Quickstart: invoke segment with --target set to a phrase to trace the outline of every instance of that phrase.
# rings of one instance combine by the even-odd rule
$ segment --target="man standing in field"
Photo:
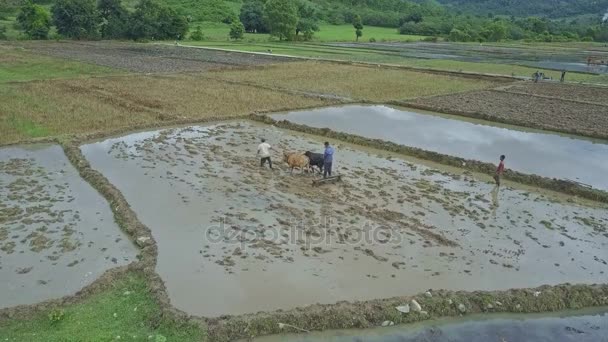
[[[329,142],[325,142],[324,144],[325,148],[324,155],[324,178],[327,178],[328,174],[331,177],[333,158],[334,151],[333,147],[330,146]]]
[[[500,161],[496,170],[494,177],[493,177],[496,183],[497,187],[501,186],[500,185],[500,183],[501,177],[504,171],[504,165],[505,155],[501,155],[500,157]]]
[[[272,149],[271,145],[266,142],[264,138],[263,139],[262,137],[261,142],[258,146],[257,150],[257,154],[261,157],[260,163],[260,167],[264,167],[265,163],[268,162],[271,170],[272,168],[272,163],[270,154],[270,150]]]

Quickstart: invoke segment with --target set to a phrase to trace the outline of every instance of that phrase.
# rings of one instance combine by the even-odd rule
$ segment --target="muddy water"
[[[58,146],[38,145],[37,146],[0,148],[0,308],[23,304],[29,304],[74,293],[90,283],[108,269],[134,260],[136,252],[135,248],[115,224],[108,204],[93,188],[80,177]]]
[[[588,184],[600,189],[608,190],[608,158],[608,144],[586,139],[580,139],[537,131],[527,131],[515,130],[513,126],[493,126],[487,122],[476,120],[462,120],[454,116],[436,115],[382,106],[344,106],[272,115],[277,120],[285,120],[314,127],[327,127],[335,130],[388,141],[465,158],[487,162],[497,162],[500,155],[505,154],[507,167],[526,173],[538,174],[549,177],[574,180]]]
[[[606,277],[608,254],[607,212],[605,208],[585,207],[506,187],[496,191],[491,184],[475,180],[470,174],[454,174],[416,164],[372,150],[361,150],[337,144],[336,171],[344,175],[343,183],[314,188],[310,187],[312,176],[295,171],[292,175],[280,160],[282,151],[321,151],[321,140],[251,123],[224,123],[203,127],[179,128],[134,134],[86,145],[81,148],[88,160],[122,191],[142,222],[152,230],[159,247],[158,272],[165,281],[173,306],[192,314],[214,316],[294,307],[315,303],[332,303],[342,300],[367,299],[412,294],[429,289],[501,289],[567,282],[604,282]],[[260,168],[255,149],[262,135],[272,144],[275,169]]]
[[[359,341],[382,342],[489,342],[524,341],[543,342],[608,342],[608,316],[604,308],[577,312],[568,312],[546,316],[537,314],[507,314],[475,315],[457,319],[447,319],[428,321],[409,325],[360,330],[348,330],[317,332],[306,334],[277,335],[253,339],[257,342],[287,341],[292,342],[342,342]]]

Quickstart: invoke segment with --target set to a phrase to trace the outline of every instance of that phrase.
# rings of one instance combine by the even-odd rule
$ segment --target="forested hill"
[[[441,3],[454,10],[478,14],[511,15],[519,17],[536,16],[540,16],[554,18],[560,18],[588,14],[603,15],[608,9],[608,0],[437,0]]]

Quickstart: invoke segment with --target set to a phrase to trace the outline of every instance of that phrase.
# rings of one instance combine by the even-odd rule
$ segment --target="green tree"
[[[109,39],[123,38],[127,36],[128,26],[129,14],[122,4],[120,0],[98,0],[97,8],[101,18],[101,22],[100,31],[102,38]]]
[[[284,39],[288,40],[292,39],[294,33],[298,22],[298,18],[297,7],[292,0],[268,0],[264,7],[264,17],[269,29],[271,35],[278,37],[280,41]]]
[[[229,35],[232,40],[238,40],[243,39],[245,30],[244,26],[240,21],[236,21],[231,24]]]
[[[502,40],[506,38],[507,32],[507,28],[504,22],[500,21],[496,21],[485,25],[481,35],[488,41],[494,42]]]
[[[466,32],[462,30],[456,29],[458,28],[453,28],[450,32],[448,38],[449,41],[458,42],[464,42],[471,41],[471,36]]]
[[[190,34],[190,39],[196,41],[200,41],[204,40],[204,35],[202,31],[202,29],[200,25],[198,25],[195,30],[195,31]]]
[[[267,33],[268,29],[264,21],[264,3],[259,0],[246,0],[241,7],[239,18],[244,26],[246,31],[252,33]]]
[[[31,39],[47,39],[51,24],[51,20],[50,15],[44,7],[37,5],[30,1],[26,1],[20,9],[17,19],[17,23],[20,29],[24,31],[27,36]]]
[[[359,15],[356,15],[353,20],[353,27],[355,28],[356,40],[357,41],[363,35],[362,30],[363,30],[363,26],[361,18]]]
[[[141,0],[136,6],[135,10],[132,14],[129,21],[131,26],[129,33],[129,37],[135,40],[142,39],[155,39],[159,40],[172,39],[183,39],[188,31],[188,22],[185,17],[179,15],[172,9],[153,0]]]
[[[319,31],[317,11],[313,5],[306,1],[300,0],[298,3],[298,21],[296,27],[296,38],[298,38],[301,32],[304,40],[311,40],[315,32]]]
[[[57,0],[52,8],[53,20],[59,34],[69,38],[80,39],[93,39],[99,37],[99,30],[100,18],[94,0]]]
[[[5,40],[7,39],[6,32],[7,30],[5,26],[3,25],[1,26],[0,27],[0,40]]]

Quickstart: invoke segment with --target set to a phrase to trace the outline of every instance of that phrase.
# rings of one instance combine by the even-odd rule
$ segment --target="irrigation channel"
[[[322,128],[326,127],[336,131],[354,134],[369,138],[385,140],[404,145],[469,159],[497,163],[501,154],[507,155],[506,166],[521,172],[555,178],[573,180],[590,185],[597,189],[608,190],[608,158],[608,142],[535,130],[525,130],[520,127],[493,124],[486,121],[467,119],[455,116],[378,105],[374,106],[348,105],[350,106],[332,107],[270,115],[273,119],[284,120],[313,127]]]
[[[114,267],[127,264],[135,259],[136,249],[115,222],[109,206],[105,199],[83,180],[64,154],[62,148],[56,145],[30,145],[0,148],[0,309],[23,304],[31,304],[72,294],[94,281],[105,271]]]
[[[596,308],[588,310],[547,314],[507,314],[473,315],[457,319],[445,319],[435,320],[401,326],[393,326],[360,330],[347,330],[316,332],[308,334],[292,334],[268,336],[254,339],[255,342],[276,342],[280,341],[295,342],[357,342],[361,341],[376,342],[550,342],[608,342],[608,319],[607,308]]]
[[[164,281],[172,304],[187,313],[210,317],[298,307],[316,303],[331,303],[417,294],[428,289],[487,290],[533,287],[545,284],[605,282],[608,265],[608,212],[603,204],[575,204],[558,195],[531,188],[496,187],[474,174],[402,158],[386,152],[332,141],[336,148],[335,171],[343,175],[343,182],[316,188],[310,187],[313,175],[297,170],[292,174],[282,161],[283,151],[322,151],[324,139],[245,120],[135,133],[82,145],[81,150],[88,161],[121,191],[142,223],[150,228],[158,246],[157,271]],[[255,150],[262,136],[273,146],[274,169],[261,168]]]

